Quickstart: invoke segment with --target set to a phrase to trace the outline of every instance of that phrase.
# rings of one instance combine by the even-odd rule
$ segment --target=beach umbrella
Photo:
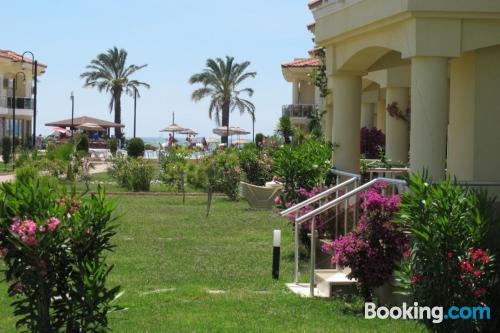
[[[229,127],[229,130],[227,126],[220,126],[222,127],[218,127],[212,130],[213,133],[218,135],[221,136],[232,136],[238,134],[237,131],[233,131],[234,127]]]
[[[198,133],[191,129],[186,129],[182,131],[179,131],[180,134],[191,135],[192,135],[196,136]]]
[[[232,129],[234,131],[236,135],[247,135],[251,133],[249,132],[244,129],[240,127],[230,127],[230,129]]]
[[[175,132],[180,132],[188,130],[187,128],[182,127],[175,123],[175,114],[173,111],[172,116],[172,123],[168,126],[161,130],[160,132],[171,132],[175,138]]]
[[[105,129],[99,125],[94,123],[83,123],[77,127],[78,129],[90,131],[100,131],[98,132],[106,131],[106,129]]]

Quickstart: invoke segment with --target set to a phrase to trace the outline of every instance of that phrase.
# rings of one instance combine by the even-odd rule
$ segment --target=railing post
[[[359,210],[358,203],[358,195],[356,195],[355,198],[354,210],[353,215],[353,227],[352,229],[354,230],[358,223],[358,208]],[[354,183],[354,188],[357,188],[358,186],[358,181],[357,179]]]
[[[299,280],[299,226],[297,222],[298,212],[296,212],[295,215],[295,236],[294,234],[295,239],[294,258],[294,283],[298,284]]]
[[[313,217],[311,223],[311,250],[310,259],[311,261],[310,266],[311,264],[310,271],[310,296],[314,298],[315,280],[315,266],[316,258],[315,260],[316,252],[316,238],[315,223],[316,217]]]

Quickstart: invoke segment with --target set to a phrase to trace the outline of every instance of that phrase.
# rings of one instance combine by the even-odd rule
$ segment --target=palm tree
[[[236,63],[233,57],[226,56],[225,62],[222,58],[208,59],[206,63],[206,67],[201,73],[195,74],[189,80],[189,84],[202,84],[201,88],[195,90],[192,94],[192,100],[197,102],[206,97],[211,97],[208,111],[210,120],[214,117],[218,126],[229,126],[229,114],[236,109],[242,114],[248,112],[251,116],[253,122],[255,119],[255,107],[253,103],[246,99],[240,97],[243,93],[251,97],[254,93],[253,89],[249,88],[238,89],[238,86],[245,80],[249,78],[255,78],[257,72],[245,72],[250,65],[250,62]],[[227,136],[223,136],[221,141],[225,143],[229,142]]]
[[[149,84],[135,80],[131,80],[130,76],[139,70],[147,66],[147,64],[139,66],[135,65],[126,65],[127,51],[123,49],[118,49],[115,45],[112,49],[108,49],[106,53],[99,54],[90,64],[86,66],[87,72],[82,73],[80,76],[85,79],[84,87],[96,87],[100,93],[104,91],[111,94],[111,99],[109,104],[110,112],[112,112],[114,107],[115,119],[115,123],[121,124],[121,98],[123,91],[132,97],[134,90],[142,86],[148,88],[151,86]],[[122,136],[121,128],[115,128],[115,136],[120,139]]]

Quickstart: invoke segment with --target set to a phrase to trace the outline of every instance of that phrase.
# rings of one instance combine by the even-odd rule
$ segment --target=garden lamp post
[[[73,139],[74,129],[74,94],[72,90],[70,97],[72,105],[71,112],[71,136]]]
[[[37,110],[37,81],[38,67],[38,63],[34,55],[31,51],[25,51],[22,55],[22,66],[24,67],[25,60],[24,58],[26,54],[30,54],[32,59],[32,68],[33,82],[34,82],[32,87],[33,101],[33,123],[32,146],[35,147],[36,143],[36,132]]]
[[[15,160],[15,151],[16,125],[16,99],[17,79],[17,78],[20,73],[23,77],[23,80],[26,81],[26,77],[24,73],[25,72],[17,72],[14,77],[13,80],[13,87],[12,92],[13,90],[12,105],[12,158],[14,162]]]

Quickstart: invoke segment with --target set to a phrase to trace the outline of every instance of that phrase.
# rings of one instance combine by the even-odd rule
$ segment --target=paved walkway
[[[94,174],[104,172],[108,169],[109,163],[98,163],[100,164],[95,164],[94,168],[90,170],[90,174]],[[15,174],[7,174],[3,175],[0,175],[0,183],[13,180],[15,176]]]

